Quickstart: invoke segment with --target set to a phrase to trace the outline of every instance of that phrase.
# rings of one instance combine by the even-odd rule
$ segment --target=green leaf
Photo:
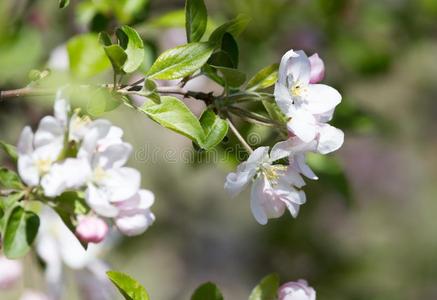
[[[212,110],[208,109],[208,110],[204,111],[200,119],[201,126],[203,127],[205,133],[205,137],[203,145],[204,149],[211,149],[218,145],[222,141],[226,135],[228,130],[228,123],[215,114]]]
[[[112,45],[112,41],[110,35],[108,33],[104,32],[100,32],[98,36],[98,39],[100,43],[104,46],[108,46]]]
[[[127,56],[127,59],[122,69],[127,73],[131,73],[137,70],[141,65],[144,59],[145,54],[144,49],[144,44],[140,36],[137,31],[130,27],[125,25],[115,31],[120,42],[120,46],[124,49]]]
[[[242,73],[242,72],[232,68],[221,67],[217,66],[212,66],[215,68],[222,74],[224,79],[226,83],[229,87],[238,87],[242,85],[246,80],[246,74]]]
[[[262,69],[250,79],[247,85],[247,90],[253,91],[260,90],[267,88],[275,84],[277,80],[278,74],[278,70],[279,64],[275,63]]]
[[[109,68],[110,66],[110,62],[101,46],[99,44],[97,35],[92,33],[80,35],[74,37],[67,42],[67,50],[68,52],[70,69],[74,75],[80,78],[89,78]]]
[[[147,12],[147,7],[150,1],[148,0],[112,0],[109,4],[113,10],[117,18],[121,24],[126,24],[131,23],[132,19],[139,18]],[[102,2],[100,1],[92,1],[95,2]]]
[[[208,62],[209,65],[223,67],[234,68],[235,66],[229,54],[221,50],[218,51],[214,53],[213,53]]]
[[[11,158],[13,162],[16,162],[18,160],[18,156],[16,147],[12,145],[6,143],[2,141],[0,141],[0,148]]]
[[[187,137],[201,145],[203,144],[204,136],[204,131],[199,121],[196,117],[182,101],[174,97],[169,96],[161,97],[161,103],[157,104],[151,101],[146,102],[140,109],[142,111],[152,119],[163,126]]]
[[[59,8],[62,8],[60,9],[67,7],[69,5],[70,1],[71,0],[59,0]]]
[[[214,283],[208,282],[201,285],[201,286],[196,289],[191,298],[191,300],[222,300],[224,299],[219,289]]]
[[[249,22],[250,18],[244,15],[238,15],[236,18],[230,21],[225,23],[214,30],[211,35],[209,39],[209,42],[213,44],[218,45],[220,44],[225,33],[227,32],[231,34],[235,37],[239,36],[244,30]]]
[[[205,32],[207,25],[207,10],[203,0],[186,0],[185,11],[185,25],[188,43],[192,42],[196,42],[200,41],[202,37]]]
[[[115,285],[126,300],[149,300],[148,294],[145,288],[139,283],[134,279],[124,273],[112,271],[108,271],[107,274],[108,277],[114,285]]]
[[[40,223],[39,218],[34,212],[26,211],[20,206],[16,206],[11,212],[8,218],[4,232],[3,246],[4,254],[11,259],[16,259],[22,257],[29,251],[32,244],[36,237]]]
[[[87,112],[93,116],[97,117],[107,112],[111,111],[115,109],[122,103],[122,99],[120,99],[121,95],[114,93],[106,88],[100,88],[98,89],[82,89],[82,91],[88,98],[87,108]]]
[[[184,27],[185,23],[185,12],[182,8],[181,10],[178,10],[172,11],[160,16],[149,21],[149,25],[153,27],[162,28]]]
[[[266,110],[269,115],[272,119],[282,123],[285,124],[287,123],[287,118],[282,112],[275,102],[274,102],[267,100],[262,100],[262,103]]]
[[[211,55],[214,49],[207,43],[192,43],[170,49],[161,54],[149,70],[147,74],[150,78],[168,80],[181,78],[191,74],[202,67],[207,61]]]
[[[7,189],[17,189],[19,190],[24,188],[22,183],[18,175],[13,171],[9,170],[5,168],[0,168],[0,187]]]
[[[219,76],[217,70],[208,64],[205,64],[202,68],[201,70],[203,74],[204,74],[211,79],[217,83],[222,86],[225,86],[225,82],[223,78]]]
[[[222,40],[222,44],[221,48],[223,52],[227,53],[232,63],[232,68],[237,68],[239,63],[239,50],[238,45],[235,39],[231,34],[226,32],[223,36]]]
[[[25,193],[26,192],[20,191],[22,192],[12,193],[7,196],[4,196],[0,197],[0,233],[3,232],[5,226],[6,220],[11,210],[18,202],[20,200],[24,197]]]
[[[277,274],[270,274],[263,278],[259,284],[253,289],[249,297],[249,300],[273,300],[277,299],[277,291],[279,287],[279,278]]]
[[[125,74],[125,72],[123,69],[123,67],[128,58],[127,55],[121,46],[117,45],[113,44],[115,45],[105,46],[104,48],[105,52],[111,63],[115,73],[120,74]]]

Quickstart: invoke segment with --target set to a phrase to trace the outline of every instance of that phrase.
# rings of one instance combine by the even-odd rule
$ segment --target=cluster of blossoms
[[[150,209],[154,201],[154,193],[140,188],[141,176],[137,170],[125,166],[133,147],[122,140],[123,132],[121,128],[112,125],[109,121],[100,119],[94,121],[87,117],[81,116],[78,110],[72,112],[68,102],[59,91],[54,106],[54,116],[47,116],[42,119],[35,133],[29,127],[25,127],[21,134],[17,147],[18,153],[18,172],[24,183],[31,187],[41,187],[45,197],[52,198],[59,196],[66,191],[77,191],[83,194],[87,204],[91,209],[91,214],[78,216],[78,223],[76,229],[76,235],[83,241],[96,243],[102,241],[108,230],[108,226],[104,218],[111,218],[121,233],[129,236],[141,234],[153,223],[155,218]]]
[[[306,185],[301,175],[314,180],[319,179],[306,163],[306,153],[311,152],[322,154],[327,154],[340,148],[344,140],[344,135],[342,131],[327,123],[332,119],[335,107],[341,102],[341,95],[333,88],[323,84],[317,84],[324,78],[324,63],[316,54],[308,58],[304,52],[290,50],[283,57],[279,67],[278,80],[275,86],[274,94],[277,105],[288,119],[287,126],[289,139],[275,144],[269,154],[269,147],[259,147],[249,156],[248,160],[239,165],[237,171],[228,175],[226,179],[225,188],[232,197],[238,195],[252,180],[251,199],[251,210],[256,220],[261,224],[266,224],[269,218],[278,218],[288,209],[294,218],[298,215],[300,205],[306,202],[305,193],[299,189]],[[275,162],[288,157],[288,165],[274,164]]]

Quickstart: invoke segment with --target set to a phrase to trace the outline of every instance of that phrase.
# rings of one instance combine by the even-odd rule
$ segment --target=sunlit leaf
[[[247,89],[252,91],[265,89],[273,85],[274,85],[277,80],[278,74],[278,69],[279,65],[277,63],[266,67],[261,70],[250,79],[247,85]]]
[[[23,185],[19,177],[14,171],[4,168],[0,168],[0,186],[1,188],[10,189],[23,189]]]
[[[127,73],[131,73],[137,70],[141,65],[144,59],[145,54],[144,51],[144,45],[142,40],[137,31],[130,27],[125,25],[116,31],[118,37],[120,41],[120,46],[124,49],[127,56],[126,62],[123,66],[123,70]]]
[[[207,110],[203,112],[203,113],[200,119],[201,126],[203,127],[205,133],[205,137],[203,145],[203,148],[208,149],[212,149],[222,141],[226,135],[228,130],[228,123],[215,114],[212,110]]]
[[[15,146],[8,144],[2,141],[0,141],[0,149],[2,149],[12,160],[12,161],[16,162],[18,158],[17,150]]]
[[[277,293],[279,286],[279,278],[277,274],[270,274],[263,278],[259,284],[253,289],[249,297],[249,300],[273,300],[277,299]]]
[[[121,272],[110,271],[106,273],[108,277],[114,285],[115,285],[126,300],[149,300],[148,294],[145,288],[133,278]]]
[[[200,41],[202,37],[205,32],[207,25],[207,12],[206,7],[203,0],[186,0],[185,13],[185,19],[186,17],[185,23],[187,38],[187,42],[196,42]]]

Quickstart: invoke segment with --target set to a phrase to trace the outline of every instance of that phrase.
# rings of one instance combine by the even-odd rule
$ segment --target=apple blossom
[[[22,274],[22,264],[20,261],[7,259],[6,257],[2,256],[0,256],[0,289],[6,289],[10,288],[21,278]]]
[[[316,53],[309,57],[310,65],[311,65],[310,78],[310,83],[317,83],[323,80],[325,72],[325,68],[323,60],[321,59],[317,53]]]
[[[304,280],[299,280],[296,282],[288,282],[284,284],[279,288],[278,293],[278,300],[316,300],[316,293],[314,289],[308,285],[308,283]]]
[[[235,197],[246,187],[249,182],[253,181],[251,192],[251,210],[257,222],[263,225],[266,224],[269,218],[277,218],[283,215],[287,207],[292,216],[296,217],[299,211],[299,206],[305,203],[306,200],[304,192],[297,189],[305,185],[304,181],[297,171],[291,166],[287,166],[279,164],[273,164],[273,162],[286,156],[289,153],[284,153],[274,145],[270,154],[268,147],[259,147],[250,155],[247,161],[240,164],[237,169],[237,172],[228,174],[225,184],[225,188],[231,197]]]
[[[283,57],[279,69],[278,80],[276,84],[274,93],[276,102],[285,115],[290,118],[287,125],[289,131],[305,142],[309,142],[315,139],[323,141],[323,143],[341,145],[343,137],[343,133],[324,122],[331,120],[334,109],[341,101],[341,96],[334,88],[321,84],[313,84],[310,82],[311,78],[311,62],[303,51],[297,51],[289,50]],[[323,153],[329,150],[322,149]],[[317,64],[313,63],[315,69]]]
[[[100,243],[104,239],[108,232],[108,227],[107,223],[100,218],[91,215],[89,216],[78,216],[78,224],[75,231],[76,235],[81,241],[89,243]]]

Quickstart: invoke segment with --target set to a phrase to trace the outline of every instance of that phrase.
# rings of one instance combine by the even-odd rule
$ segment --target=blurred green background
[[[125,107],[103,115],[125,130],[125,137],[136,149],[130,163],[142,171],[144,187],[156,192],[157,201],[153,208],[157,222],[141,237],[124,240],[104,257],[113,268],[131,274],[145,285],[153,299],[187,299],[196,286],[208,279],[217,283],[227,299],[245,299],[254,285],[266,274],[278,271],[283,282],[305,278],[317,291],[318,299],[332,300],[354,299],[437,299],[437,134],[437,60],[437,0],[299,0],[206,0],[212,26],[243,12],[253,18],[246,31],[239,37],[241,69],[251,74],[269,64],[278,61],[287,49],[304,49],[309,55],[317,51],[326,63],[326,82],[340,90],[344,102],[337,108],[334,124],[346,132],[344,147],[328,160],[311,159],[321,178],[316,182],[309,182],[305,188],[308,200],[296,220],[287,215],[260,227],[251,216],[247,191],[232,201],[223,191],[224,176],[235,168],[235,160],[224,160],[220,151],[215,162],[190,163],[186,157],[194,157],[191,142],[157,125]],[[119,1],[115,0],[73,1],[67,9],[59,10],[56,1],[40,0],[0,0],[0,90],[25,87],[29,70],[48,66],[59,71],[51,74],[56,79],[70,76],[64,69],[65,53],[59,47],[76,34],[112,29],[119,24],[129,24],[138,29],[147,43],[147,53],[151,60],[163,50],[185,42],[183,20],[177,12],[163,20],[159,16],[184,7],[184,0]],[[52,98],[29,98],[21,97],[0,102],[0,139],[14,144],[25,123],[35,126],[44,114],[51,113]],[[0,291],[1,299],[15,299],[22,286],[44,289],[43,281],[34,279],[38,271],[26,265],[26,277],[22,285],[10,292]],[[263,143],[276,137],[262,128],[250,127],[246,134],[255,132],[263,139],[255,142]],[[90,78],[83,76],[76,80],[110,83],[110,71]],[[199,108],[195,101],[186,101],[198,114]],[[86,105],[88,99],[78,99],[73,105]],[[157,152],[153,160],[145,153]],[[64,299],[77,299],[74,292]],[[212,87],[200,85],[207,92]]]

